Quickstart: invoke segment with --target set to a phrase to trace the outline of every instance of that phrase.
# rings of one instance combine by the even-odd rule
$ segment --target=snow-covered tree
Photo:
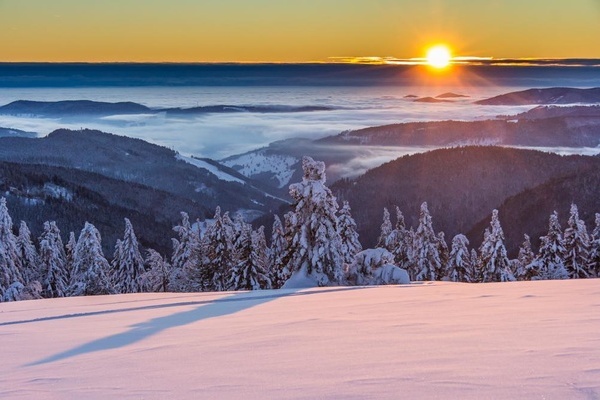
[[[232,268],[236,261],[234,247],[232,240],[234,233],[234,227],[233,223],[229,217],[228,213],[221,215],[221,209],[217,207],[214,218],[215,223],[207,229],[203,242],[203,251],[204,259],[200,266],[193,274],[189,274],[197,286],[197,290],[206,291],[223,291],[228,290]]]
[[[342,207],[339,212],[338,223],[338,229],[341,241],[341,250],[344,261],[348,265],[352,263],[356,254],[362,250],[362,246],[359,240],[359,236],[356,223],[352,217],[350,205],[347,201],[344,201]]]
[[[287,270],[285,259],[287,252],[288,243],[283,225],[279,216],[275,215],[272,231],[271,240],[271,245],[268,253],[269,257],[269,274],[273,289],[274,288],[280,288],[291,275],[289,270]]]
[[[74,256],[76,245],[77,243],[75,233],[71,231],[69,234],[69,239],[66,245],[65,244],[66,265],[67,277],[67,281],[70,281],[71,272],[73,268]]]
[[[43,297],[65,297],[68,293],[68,279],[66,255],[63,246],[59,230],[55,222],[44,222],[44,230],[39,239],[40,271],[40,280]]]
[[[469,274],[471,282],[475,283],[478,282],[482,282],[483,278],[482,262],[478,254],[476,249],[471,249],[470,264],[470,269]],[[486,231],[489,235],[489,231],[486,227]],[[485,238],[485,233],[484,236]]]
[[[336,200],[329,188],[325,184],[325,163],[315,161],[309,157],[304,157],[302,164],[304,173],[302,182],[290,185],[290,194],[294,201],[294,210],[289,213],[290,231],[291,238],[288,250],[289,259],[287,267],[299,281],[304,281],[303,285],[309,281],[321,286],[341,283],[343,278],[343,257],[341,253],[341,241],[338,231],[336,214],[338,207]]]
[[[535,264],[532,264],[535,258],[535,255],[532,249],[531,244],[530,238],[526,233],[524,236],[524,240],[521,246],[520,245],[518,256],[515,265],[516,265],[515,272],[515,278],[518,280],[531,280],[538,276],[538,272],[535,268]]]
[[[264,227],[253,233],[249,224],[244,224],[240,226],[241,230],[236,246],[237,257],[238,263],[232,267],[229,287],[233,290],[252,290],[267,289],[271,287],[271,283],[267,273],[266,264],[267,260],[266,253],[266,241],[264,238]]]
[[[591,277],[600,277],[600,213],[595,213],[595,227],[592,233],[590,244],[590,250],[588,260],[588,269]]]
[[[558,215],[555,210],[549,219],[549,227],[548,234],[540,238],[541,242],[539,251],[537,256],[530,266],[538,271],[538,276],[531,279],[568,279],[568,274],[564,265],[565,255],[566,251],[564,247],[561,228],[558,219]]]
[[[6,199],[2,197],[0,200],[0,292],[7,290],[9,286],[16,282],[23,283],[22,266],[17,245],[17,240],[12,230],[13,224],[6,203]]]
[[[384,208],[383,213],[383,221],[380,230],[380,235],[376,247],[385,249],[391,252],[390,245],[390,237],[392,233],[393,229],[391,221],[390,214],[387,208]]]
[[[69,291],[73,296],[88,295],[112,294],[114,291],[108,276],[110,267],[108,262],[104,256],[101,246],[101,238],[100,234],[93,224],[86,222],[80,234],[75,250],[71,284]]]
[[[413,245],[414,247],[414,265],[416,274],[414,279],[419,281],[426,280],[432,281],[441,279],[444,274],[444,269],[440,255],[439,239],[433,230],[432,221],[426,202],[423,202],[420,208],[419,225],[415,233]]]
[[[396,206],[396,225],[389,238],[388,245],[389,243],[390,250],[394,256],[394,264],[400,267],[407,269],[411,261],[411,252],[412,240],[411,233],[406,229],[404,216],[399,207]]]
[[[452,247],[450,252],[446,270],[446,276],[448,280],[455,282],[472,282],[471,271],[472,270],[470,253],[468,249],[469,241],[463,234],[457,234],[452,241]]]
[[[21,221],[19,228],[19,234],[16,240],[17,247],[21,261],[24,282],[27,283],[41,279],[40,274],[40,261],[38,253],[31,239],[31,233],[25,221]]]
[[[145,260],[146,270],[140,279],[141,289],[145,292],[165,292],[168,290],[171,271],[170,265],[165,257],[164,257],[154,249],[147,249],[147,256]]]
[[[181,223],[172,229],[177,233],[178,237],[177,239],[172,239],[173,245],[173,252],[171,260],[171,264],[173,268],[183,270],[187,264],[197,264],[200,262],[199,258],[200,242],[199,233],[193,229],[189,220],[189,215],[184,212],[180,213],[182,219]]]
[[[584,221],[580,219],[577,206],[572,204],[570,210],[570,216],[563,236],[565,251],[565,257],[564,261],[565,268],[570,278],[589,278],[590,274],[588,269],[589,257],[589,251],[590,241]]]
[[[136,293],[142,291],[141,277],[145,272],[144,261],[140,252],[138,241],[131,223],[129,219],[125,218],[125,228],[123,240],[118,240],[115,249],[115,256],[112,262],[113,278],[114,288],[117,293]]]
[[[511,270],[511,264],[507,256],[507,252],[504,243],[504,234],[498,216],[498,210],[493,210],[489,233],[485,238],[480,248],[480,253],[483,276],[483,282],[502,282],[515,280],[513,272]]]
[[[20,282],[15,282],[9,286],[0,300],[1,301],[16,301],[27,300],[42,299],[41,291],[42,293],[40,282],[38,281],[33,281],[28,284],[24,285]]]

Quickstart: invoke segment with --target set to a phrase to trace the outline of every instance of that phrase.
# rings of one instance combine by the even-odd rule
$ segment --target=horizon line
[[[225,65],[367,65],[392,66],[396,65],[413,66],[427,66],[427,59],[420,57],[406,58],[371,56],[336,56],[323,60],[301,61],[38,61],[0,61],[0,65],[15,64],[33,64],[110,65],[128,64],[133,65]],[[467,56],[455,56],[450,61],[450,65],[455,66],[540,66],[589,67],[600,67],[600,58],[579,57],[555,58],[549,57],[505,58]]]

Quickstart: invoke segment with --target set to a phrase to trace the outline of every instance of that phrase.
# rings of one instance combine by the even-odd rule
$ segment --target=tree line
[[[70,232],[67,243],[63,243],[60,230],[54,221],[45,222],[36,246],[26,223],[22,221],[16,233],[4,198],[0,198],[0,293],[2,301],[86,295],[166,291],[214,291],[272,289],[297,285],[359,285],[405,283],[409,281],[501,282],[519,280],[590,278],[600,276],[600,214],[596,214],[596,225],[590,236],[573,203],[565,231],[561,229],[556,211],[550,216],[548,234],[542,237],[539,251],[535,253],[526,234],[516,259],[509,260],[497,209],[493,211],[489,228],[485,229],[483,242],[478,249],[469,249],[469,242],[463,234],[456,234],[448,246],[443,232],[435,232],[426,202],[421,205],[418,226],[407,228],[401,210],[396,206],[396,222],[392,224],[389,211],[384,209],[380,235],[376,248],[363,250],[348,201],[339,207],[333,194],[325,184],[325,164],[304,156],[302,181],[291,185],[292,209],[281,218],[275,216],[269,246],[262,226],[256,230],[240,216],[232,218],[217,207],[212,223],[191,222],[187,213],[181,212],[181,221],[174,227],[173,252],[167,257],[152,249],[146,249],[143,255],[131,222],[126,218],[123,236],[117,243],[110,263],[103,253],[100,234],[93,224],[86,222],[77,239],[74,232]]]

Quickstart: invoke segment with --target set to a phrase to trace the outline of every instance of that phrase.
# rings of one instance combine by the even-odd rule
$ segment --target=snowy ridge
[[[246,183],[244,181],[218,169],[218,168],[210,164],[205,161],[197,159],[190,157],[180,155],[182,154],[177,154],[176,157],[177,159],[206,170],[215,175],[218,179],[229,182],[236,182],[244,184]]]
[[[23,398],[50,399],[103,399],[113,397],[122,399],[199,398],[238,399],[339,399],[343,398],[366,399],[428,398],[451,399],[575,399],[596,398],[600,393],[600,359],[597,279],[482,284],[478,285],[440,282],[382,287],[340,287],[299,290],[181,294],[165,293],[64,298],[0,304],[4,359],[0,366],[0,397],[4,399]]]
[[[243,175],[250,178],[256,175],[264,173],[270,173],[274,175],[278,182],[278,189],[288,185],[295,171],[291,167],[299,161],[296,157],[273,154],[268,154],[264,151],[258,151],[256,152],[248,153],[221,161],[225,165],[235,169]]]

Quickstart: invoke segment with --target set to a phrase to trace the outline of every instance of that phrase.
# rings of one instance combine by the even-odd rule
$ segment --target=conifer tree
[[[590,241],[584,221],[580,219],[577,206],[572,204],[570,210],[570,216],[568,220],[568,225],[564,232],[564,237],[565,257],[564,262],[565,268],[570,278],[589,278],[590,274],[588,270]]]
[[[352,217],[350,205],[347,201],[344,201],[342,207],[339,212],[338,223],[338,229],[341,241],[341,251],[344,262],[349,266],[354,260],[355,255],[362,250],[362,246],[359,240],[359,236],[356,223]]]
[[[200,290],[207,291],[223,291],[228,290],[230,281],[231,269],[235,263],[234,246],[232,242],[233,232],[233,224],[227,213],[221,215],[220,207],[217,207],[214,218],[214,224],[209,227],[204,237],[203,245],[205,249],[203,253],[205,257],[200,269],[194,274],[195,278]]]
[[[532,280],[539,275],[539,271],[535,268],[536,266],[533,262],[535,258],[535,255],[532,250],[530,238],[526,233],[524,236],[524,240],[521,246],[520,246],[516,264],[515,277],[518,280],[523,280],[527,281]]]
[[[304,157],[302,164],[304,173],[302,182],[290,185],[290,194],[294,201],[294,210],[289,213],[290,233],[291,238],[288,250],[289,260],[286,267],[294,274],[310,279],[320,286],[343,283],[343,258],[341,252],[341,241],[338,231],[336,214],[338,207],[336,200],[331,191],[326,185],[325,166],[324,162],[317,162],[309,157]]]
[[[74,260],[71,283],[69,291],[73,296],[88,295],[113,294],[114,290],[108,277],[110,267],[108,262],[104,256],[101,246],[101,238],[100,234],[93,224],[86,222],[84,227],[81,232],[75,249]]]
[[[242,224],[235,251],[238,251],[237,264],[232,267],[229,287],[233,290],[252,290],[267,289],[271,287],[271,283],[267,273],[266,264],[267,259],[266,254],[266,242],[264,239],[264,227],[253,233],[249,224]]]
[[[75,233],[71,231],[69,234],[69,240],[65,246],[66,264],[67,282],[70,282],[71,272],[73,268],[74,256],[76,245],[77,243]]]
[[[185,266],[189,264],[196,264],[200,262],[198,252],[200,248],[200,241],[199,234],[193,229],[189,220],[189,215],[184,212],[180,213],[182,219],[181,223],[172,229],[178,234],[178,239],[172,239],[173,245],[173,252],[171,260],[171,264],[174,269],[184,270]]]
[[[595,213],[595,227],[592,233],[590,244],[590,248],[588,265],[588,269],[591,277],[600,277],[600,213]]]
[[[532,264],[532,268],[534,268],[538,271],[538,275],[536,279],[568,279],[568,274],[564,266],[565,255],[566,251],[563,244],[562,232],[558,220],[558,215],[555,210],[549,219],[549,227],[548,234],[540,238],[541,242],[539,252]]]
[[[394,264],[400,267],[409,270],[410,260],[410,250],[412,243],[411,233],[406,229],[404,216],[399,207],[396,206],[396,222],[395,229],[392,231],[390,241],[392,254],[394,254]]]
[[[507,252],[504,243],[504,234],[499,221],[497,210],[493,210],[492,217],[490,225],[490,229],[481,246],[480,251],[483,275],[482,282],[497,282],[514,281],[515,279],[510,267],[510,262],[507,256]]]
[[[6,203],[6,200],[3,196],[0,200],[0,291],[7,290],[9,286],[16,282],[23,283],[22,266],[18,251],[16,238],[12,231],[13,225]]]
[[[269,276],[274,289],[280,288],[290,276],[290,271],[286,269],[285,256],[287,252],[288,243],[286,237],[283,225],[279,216],[275,215],[272,231],[271,240],[271,245],[268,253],[269,257]]]
[[[452,241],[452,245],[446,270],[446,276],[448,280],[455,282],[471,282],[471,256],[468,249],[469,241],[463,234],[457,234]]]
[[[40,280],[43,297],[64,297],[68,295],[68,284],[69,284],[66,264],[67,262],[59,230],[55,222],[45,222],[43,232],[39,239],[40,255],[40,271],[41,275]]]
[[[40,264],[40,259],[37,251],[31,239],[31,233],[25,221],[21,221],[19,229],[19,234],[16,240],[17,247],[22,266],[24,283],[26,284],[33,281],[40,281],[41,277]]]
[[[139,250],[139,244],[132,225],[129,219],[125,218],[125,228],[123,241],[118,239],[115,250],[115,256],[112,263],[113,271],[113,278],[114,288],[117,293],[136,293],[142,291],[141,277],[145,272],[144,261]]]
[[[434,231],[432,225],[432,220],[426,202],[423,202],[420,209],[419,225],[415,234],[414,243],[416,275],[414,279],[419,281],[426,280],[432,281],[441,279],[443,276],[443,267],[439,250],[439,240]],[[411,276],[412,281],[414,276]]]
[[[141,277],[141,287],[143,292],[165,292],[168,290],[171,271],[170,265],[165,257],[164,257],[154,249],[147,249],[147,256],[145,262],[147,269]]]
[[[376,247],[385,249],[390,251],[389,246],[390,237],[393,230],[391,221],[390,214],[387,208],[384,208],[383,213],[383,221],[380,230],[380,235]]]
[[[471,269],[469,273],[470,281],[474,283],[482,282],[483,278],[482,264],[479,256],[476,249],[471,249],[470,265]],[[486,231],[489,233],[486,227]]]

